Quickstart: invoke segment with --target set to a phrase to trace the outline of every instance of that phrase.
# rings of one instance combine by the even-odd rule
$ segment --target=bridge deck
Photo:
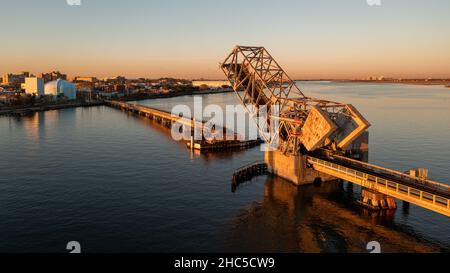
[[[190,127],[194,126],[194,120],[182,117],[178,117],[174,116],[170,113],[160,110],[141,105],[128,103],[119,101],[106,101],[107,104],[111,106],[116,108],[125,109],[129,111],[133,111],[141,114],[145,114],[158,117],[172,122],[176,122],[183,125]],[[204,123],[199,121],[195,121],[195,128],[203,128]]]
[[[338,156],[326,157],[317,157],[307,156],[308,163],[312,165],[315,170],[359,185],[366,188],[372,189],[395,198],[412,203],[450,217],[450,185],[427,180],[422,180],[418,178],[401,173],[400,172]]]
[[[112,107],[124,110],[135,113],[141,115],[155,118],[166,121],[171,124],[179,124],[184,126],[193,130],[197,130],[201,135],[203,131],[216,132],[220,132],[222,129],[223,135],[223,140],[237,141],[244,142],[245,138],[238,134],[234,133],[234,131],[224,127],[218,126],[213,126],[216,128],[211,128],[211,124],[201,120],[197,120],[190,118],[176,116],[171,113],[153,108],[147,106],[119,101],[109,100],[104,103]]]

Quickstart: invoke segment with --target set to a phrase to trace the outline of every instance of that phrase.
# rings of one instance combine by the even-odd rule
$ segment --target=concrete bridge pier
[[[291,182],[298,186],[323,182],[337,180],[337,178],[317,171],[311,168],[307,168],[306,156],[302,155],[286,155],[279,151],[269,151],[265,153],[265,162],[268,167],[268,172]]]
[[[307,167],[307,156],[303,155],[288,155],[278,151],[265,152],[265,162],[268,168],[268,172],[280,177],[291,182],[296,185],[319,184],[322,182],[333,181],[341,179]],[[397,208],[397,206],[394,198],[373,190],[366,188],[362,188],[361,197],[359,203],[371,210],[393,210]]]

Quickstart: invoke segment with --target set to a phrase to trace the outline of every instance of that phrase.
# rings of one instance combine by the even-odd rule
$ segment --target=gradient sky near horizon
[[[219,64],[235,45],[261,45],[266,47],[285,69],[291,77],[296,79],[341,78],[356,78],[380,75],[398,77],[450,77],[450,0],[382,0],[382,6],[369,6],[366,0],[312,0],[308,1],[294,0],[120,0],[82,0],[82,6],[68,6],[65,0],[0,0],[0,73],[27,71],[36,73],[53,70],[59,70],[72,76],[76,75],[101,77],[123,75],[131,78],[142,77],[223,78]]]

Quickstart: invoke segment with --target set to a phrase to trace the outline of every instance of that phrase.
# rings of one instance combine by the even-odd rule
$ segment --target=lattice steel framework
[[[264,47],[242,46],[236,46],[220,66],[230,82],[232,87],[247,111],[255,120],[258,124],[258,115],[248,107],[251,105],[254,109],[258,110],[262,107],[266,107],[270,117],[263,121],[259,120],[258,129],[263,133],[262,135],[267,143],[272,144],[279,141],[279,149],[286,153],[296,154],[300,151],[301,137],[301,130],[312,108],[317,107],[325,111],[333,121],[340,115],[344,115],[351,116],[352,114],[345,104],[322,100],[307,98],[304,94]],[[275,133],[269,138],[266,137],[267,128]],[[333,144],[329,140],[326,144],[331,146]]]

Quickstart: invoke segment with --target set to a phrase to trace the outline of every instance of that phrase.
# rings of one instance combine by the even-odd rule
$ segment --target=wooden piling
[[[268,169],[267,164],[258,162],[253,163],[240,168],[234,172],[233,176],[232,177],[232,191],[235,192],[235,191],[239,185],[245,182],[249,181],[258,176],[264,175],[268,173]]]

